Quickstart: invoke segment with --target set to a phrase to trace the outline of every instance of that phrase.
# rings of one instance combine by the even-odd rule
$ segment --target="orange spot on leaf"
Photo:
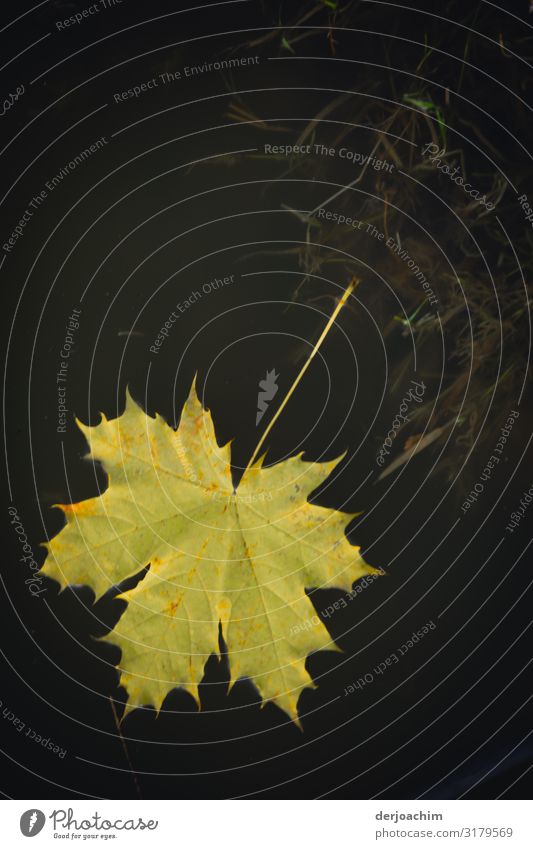
[[[59,505],[66,515],[71,515],[73,514],[77,516],[91,515],[95,513],[95,504],[93,499],[92,499],[70,504]]]

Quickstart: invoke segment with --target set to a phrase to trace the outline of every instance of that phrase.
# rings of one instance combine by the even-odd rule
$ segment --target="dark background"
[[[273,367],[279,372],[280,398],[287,391],[350,277],[341,262],[295,294],[303,274],[296,249],[306,237],[301,221],[282,206],[310,211],[336,190],[320,181],[346,183],[358,172],[339,161],[324,175],[320,159],[311,179],[293,181],[283,162],[256,155],[229,155],[194,165],[205,157],[295,141],[307,121],[325,108],[337,91],[361,91],[400,102],[404,79],[389,68],[415,69],[426,44],[439,46],[435,100],[446,86],[460,89],[495,119],[475,113],[477,145],[500,152],[499,163],[522,190],[532,192],[530,159],[496,121],[526,143],[530,113],[503,85],[527,101],[531,94],[531,72],[495,43],[464,31],[466,25],[531,57],[530,30],[517,19],[486,4],[447,3],[438,13],[463,24],[455,26],[393,4],[353,3],[348,21],[354,32],[335,31],[335,56],[371,63],[371,70],[331,60],[331,9],[318,10],[309,23],[320,28],[291,52],[282,48],[282,32],[254,47],[249,43],[304,15],[308,8],[270,3],[231,3],[163,18],[174,6],[159,0],[149,5],[125,2],[59,34],[53,23],[86,6],[80,3],[48,2],[2,32],[5,57],[15,56],[46,33],[52,34],[2,70],[4,93],[26,84],[24,96],[3,119],[2,224],[4,243],[35,193],[73,157],[102,135],[110,143],[69,175],[38,210],[0,270],[9,328],[6,334],[5,427],[10,503],[16,506],[34,550],[62,527],[62,513],[51,505],[95,496],[106,475],[81,460],[86,448],[72,416],[96,424],[99,411],[115,417],[124,407],[126,384],[150,414],[157,411],[175,425],[195,372],[221,442],[235,438],[235,468],[245,463],[257,440],[255,417],[258,381]],[[303,734],[272,704],[260,709],[256,692],[246,680],[227,693],[227,664],[210,658],[201,689],[202,711],[181,691],[170,693],[159,716],[149,707],[131,713],[116,733],[124,694],[117,688],[119,651],[98,641],[122,610],[110,596],[96,603],[88,587],[60,593],[52,581],[37,599],[29,595],[18,542],[5,512],[0,697],[5,708],[68,751],[64,760],[28,740],[2,718],[3,793],[8,797],[215,798],[232,796],[442,798],[527,798],[531,791],[531,676],[529,512],[514,535],[504,532],[510,516],[531,483],[527,391],[503,461],[479,503],[463,517],[459,506],[477,481],[510,410],[495,391],[487,419],[478,425],[492,437],[466,460],[454,437],[423,452],[398,473],[376,483],[375,459],[410,376],[424,380],[439,405],[439,375],[450,367],[446,334],[400,380],[395,367],[413,343],[399,334],[381,335],[398,308],[379,275],[383,250],[347,234],[345,248],[363,263],[362,282],[271,436],[269,461],[306,449],[306,458],[347,456],[324,504],[365,513],[348,528],[369,563],[388,572],[326,623],[345,654],[321,652],[307,660],[318,689],[305,691],[299,703]],[[261,62],[232,73],[205,73],[116,105],[112,95],[163,72],[230,56],[260,55]],[[68,315],[81,305],[81,323],[68,377],[69,424],[65,436],[57,434],[56,375]],[[180,319],[156,357],[148,348],[177,301],[214,278],[232,274],[236,283],[204,297]],[[344,688],[374,668],[431,619],[438,626],[393,669],[346,698]],[[437,241],[458,241],[458,226],[450,215],[445,233],[428,196],[415,214]],[[501,370],[522,368],[515,351],[528,345],[525,311],[516,318],[516,337],[503,339]],[[500,214],[511,237],[522,243],[527,225],[511,201]],[[235,103],[267,121],[265,126],[237,123],[229,113]],[[336,590],[311,595],[318,612],[338,599]],[[478,246],[495,271],[498,263],[490,237]],[[488,164],[482,153],[470,153],[481,184]],[[370,153],[373,134],[360,129],[356,149]],[[330,142],[333,129],[324,123],[316,129],[316,141]],[[468,135],[472,114],[466,104],[460,131]],[[512,12],[527,20],[527,3],[515,3]],[[267,61],[293,55],[321,57],[315,60]],[[359,215],[365,198],[355,193],[352,213]],[[439,451],[451,462],[443,472]],[[5,25],[16,11],[4,8]],[[434,14],[433,3],[418,8]]]

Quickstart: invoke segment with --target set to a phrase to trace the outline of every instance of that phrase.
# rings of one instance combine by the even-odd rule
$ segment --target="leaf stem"
[[[307,370],[322,344],[325,338],[335,321],[342,308],[359,283],[357,278],[353,277],[340,299],[309,356],[296,378],[280,406],[264,431],[244,471],[239,483],[241,483],[248,470],[254,463],[266,439]]]

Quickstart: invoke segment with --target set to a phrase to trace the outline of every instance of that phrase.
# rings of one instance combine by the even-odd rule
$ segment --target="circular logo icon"
[[[46,820],[45,814],[41,811],[37,809],[30,809],[23,813],[20,819],[20,828],[23,835],[27,837],[32,837],[36,835],[41,831],[45,824]]]

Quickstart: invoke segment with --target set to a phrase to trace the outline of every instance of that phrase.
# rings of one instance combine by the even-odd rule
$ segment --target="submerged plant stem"
[[[248,470],[254,463],[270,432],[304,375],[323,342],[325,338],[335,321],[342,308],[360,281],[353,277],[336,306],[324,329],[310,354],[278,409],[266,428],[261,437],[247,465],[241,478],[241,482]]]

